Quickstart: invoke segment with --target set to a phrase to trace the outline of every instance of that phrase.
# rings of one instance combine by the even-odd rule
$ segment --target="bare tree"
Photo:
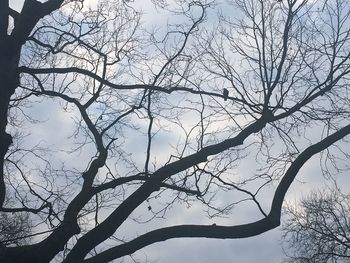
[[[314,192],[301,201],[301,208],[293,208],[289,207],[288,211],[289,217],[285,224],[283,229],[285,238],[288,246],[293,252],[287,261],[292,262],[347,262],[350,257],[349,249],[350,247],[349,208],[349,196],[341,193],[339,189],[334,189],[325,191]]]
[[[258,235],[280,225],[281,209],[286,192],[304,164],[313,156],[328,150],[325,160],[339,167],[338,159],[332,157],[334,153],[349,157],[345,147],[341,147],[350,131],[349,116],[349,90],[350,56],[349,3],[345,1],[269,0],[232,0],[229,6],[209,1],[155,1],[162,15],[168,18],[167,28],[151,28],[137,7],[128,1],[104,0],[89,4],[83,1],[44,0],[25,0],[21,11],[12,10],[8,1],[0,1],[0,81],[1,85],[0,108],[0,211],[4,213],[28,213],[33,224],[31,244],[0,247],[0,262],[106,262],[129,255],[150,244],[180,237],[243,238]],[[226,225],[214,224],[183,224],[157,228],[146,223],[165,217],[172,207],[200,203],[209,217],[229,216],[231,221]],[[234,208],[239,205],[252,206],[258,213],[258,219],[235,225],[229,223],[237,217]],[[239,164],[254,157],[250,172],[239,170]],[[142,234],[127,227],[132,221],[144,228]],[[65,142],[53,143],[65,130],[69,133]],[[5,198],[14,201],[9,205],[4,204]],[[51,127],[52,122],[62,124]],[[42,118],[48,110],[50,115]]]
[[[31,224],[30,215],[27,213],[21,212],[23,213],[10,213],[0,212],[0,246],[8,246],[13,245],[11,246],[18,245],[16,246],[28,244],[30,239],[32,226]],[[5,206],[9,206],[9,201],[5,202]]]

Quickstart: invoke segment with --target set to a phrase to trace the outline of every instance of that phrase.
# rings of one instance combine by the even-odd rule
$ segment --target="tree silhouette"
[[[29,243],[29,239],[31,235],[32,224],[28,213],[10,213],[0,212],[0,244],[4,246],[5,245],[9,246],[10,245],[24,245]],[[9,206],[9,202],[7,199],[4,205]]]
[[[168,22],[165,27],[150,26],[148,21],[159,16],[144,18],[136,5],[128,1],[102,0],[97,2],[52,0],[43,1],[25,0],[20,12],[11,7],[8,1],[0,1],[0,212],[29,215],[33,225],[30,243],[10,245],[4,240],[0,249],[0,262],[106,262],[129,255],[150,244],[180,237],[243,238],[258,235],[280,225],[281,209],[286,192],[304,164],[312,157],[325,150],[349,157],[340,144],[350,132],[349,115],[349,91],[350,55],[349,4],[345,1],[304,1],[294,0],[276,1],[234,0],[227,4],[211,1],[155,1],[160,18],[166,16]],[[201,204],[210,218],[224,216],[236,218],[234,207],[243,205],[254,206],[260,218],[241,224],[194,224],[182,224],[150,229],[147,223],[158,218],[165,218],[171,207],[184,205],[190,208],[194,204]],[[130,222],[141,223],[142,235],[126,226]],[[247,172],[239,169],[244,160],[253,160]],[[330,153],[326,159],[338,165]],[[12,201],[6,206],[5,199]],[[218,7],[222,9],[216,17]],[[271,200],[265,200],[269,193]]]
[[[290,255],[286,262],[342,262],[350,257],[349,252],[349,248],[350,244],[349,239],[349,196],[341,193],[338,188],[334,188],[329,191],[320,191],[312,193],[301,202],[301,209],[293,208],[288,209],[290,218],[286,222],[283,229],[285,237],[289,247],[293,251],[293,255]]]

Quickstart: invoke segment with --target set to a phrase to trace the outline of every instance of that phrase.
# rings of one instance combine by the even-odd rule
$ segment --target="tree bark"
[[[18,65],[19,61],[19,55],[20,51],[14,51],[10,49],[11,42],[6,35],[3,39],[5,38],[5,40],[1,41],[0,60],[0,93],[1,91],[0,100],[0,207],[2,207],[5,199],[5,195],[6,191],[4,181],[4,166],[5,156],[12,142],[12,136],[8,133],[6,131],[8,120],[8,115],[9,105],[11,97],[14,93],[19,83]]]
[[[12,142],[12,137],[7,130],[10,100],[14,93],[20,82],[19,63],[21,50],[28,37],[35,26],[40,19],[59,8],[64,0],[49,0],[43,3],[36,0],[25,0],[23,6],[22,10],[15,19],[15,25],[10,35],[8,34],[9,18],[10,12],[8,0],[2,0],[0,3],[0,209],[2,208],[5,200],[6,192],[4,173],[4,167],[6,154]],[[19,247],[5,247],[0,244],[0,262],[5,263],[20,262],[24,263],[39,262],[50,262],[55,255],[64,248],[63,246],[71,236],[79,232],[76,222],[73,224],[63,224],[56,230],[58,234],[54,235],[51,239],[47,239],[37,244]]]

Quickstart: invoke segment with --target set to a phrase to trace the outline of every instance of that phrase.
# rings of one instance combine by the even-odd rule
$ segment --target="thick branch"
[[[199,94],[216,97],[224,98],[223,94],[219,93],[210,92],[202,90],[197,90],[190,88],[178,86],[172,87],[163,87],[155,85],[139,84],[129,85],[125,85],[115,84],[111,82],[88,70],[76,67],[56,68],[38,68],[36,69],[23,66],[19,68],[19,73],[38,74],[64,74],[75,73],[87,76],[101,83],[114,89],[121,90],[135,90],[139,89],[144,90],[160,91],[165,93],[170,94],[174,92],[187,92],[193,94]],[[262,105],[257,104],[255,105],[246,103],[246,101],[236,97],[229,97],[226,99],[230,100],[245,104],[253,108],[257,108]]]
[[[16,24],[11,34],[12,38],[12,44],[11,48],[15,50],[19,50],[21,46],[25,43],[29,35],[36,25],[40,19],[51,13],[59,8],[65,0],[49,0],[43,3],[36,0],[25,0],[21,13],[17,19]]]
[[[173,238],[188,237],[201,237],[227,239],[244,238],[258,235],[279,226],[280,222],[282,204],[286,193],[294,179],[303,165],[314,155],[324,150],[339,140],[350,134],[350,125],[348,125],[334,133],[317,143],[304,150],[294,161],[289,168],[279,184],[276,190],[269,215],[263,219],[247,224],[234,226],[200,225],[182,225],[163,228],[152,231],[138,237],[131,241],[107,250],[89,259],[79,262],[90,263],[97,263],[108,262],[116,258],[131,254],[138,250],[151,244]]]
[[[309,147],[302,152],[295,160],[289,168],[279,184],[276,190],[272,204],[271,210],[270,214],[271,214],[275,217],[280,217],[282,204],[286,193],[288,190],[291,184],[294,180],[297,174],[303,165],[313,156],[318,153],[319,153],[346,136],[350,134],[350,125],[347,125],[336,132],[328,136],[319,142]]]
[[[154,243],[174,238],[193,237],[197,237],[218,238],[222,239],[229,238],[244,238],[258,235],[278,226],[280,222],[273,222],[268,219],[270,218],[265,218],[256,222],[248,224],[236,226],[227,226],[205,225],[183,225],[175,226],[154,230],[144,235],[140,236],[129,242],[107,250],[96,256],[89,259],[76,262],[93,263],[100,263],[107,262],[125,255],[129,255],[142,248]]]
[[[0,39],[0,45],[4,41],[7,36],[8,22],[9,0],[3,0],[1,1],[0,2],[0,34],[1,38]]]
[[[165,166],[156,171],[143,185],[127,198],[118,208],[114,210],[108,218],[81,238],[80,238],[75,246],[69,254],[64,262],[75,262],[83,259],[88,252],[96,246],[111,236],[135,209],[149,197],[151,193],[159,190],[163,181],[171,176],[207,160],[208,156],[217,154],[233,147],[243,144],[244,140],[250,135],[261,130],[266,124],[267,120],[263,119],[260,119],[248,126],[235,137],[214,145],[208,146],[197,152]]]

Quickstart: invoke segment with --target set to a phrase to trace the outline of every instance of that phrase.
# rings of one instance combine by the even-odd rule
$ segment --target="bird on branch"
[[[228,89],[224,88],[223,91],[224,102],[225,101],[227,101],[229,93]]]

